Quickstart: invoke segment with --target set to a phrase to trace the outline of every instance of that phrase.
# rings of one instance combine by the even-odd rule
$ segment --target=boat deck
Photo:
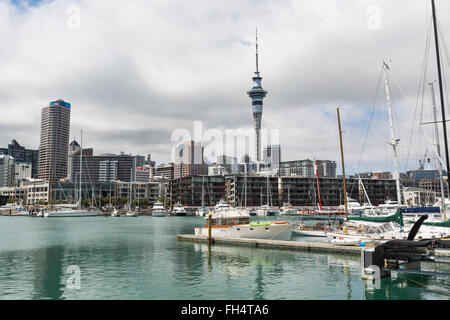
[[[356,255],[361,255],[363,247],[353,246],[341,246],[325,242],[288,241],[272,240],[252,239],[230,238],[224,238],[216,237],[211,240],[216,244],[221,244],[243,246],[272,249],[297,250],[312,252],[325,252],[340,253]],[[208,236],[192,235],[177,235],[178,241],[203,242],[208,242]]]

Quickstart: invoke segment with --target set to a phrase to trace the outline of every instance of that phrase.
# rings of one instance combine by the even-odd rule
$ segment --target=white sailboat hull
[[[45,212],[43,217],[92,217],[97,216],[100,214],[96,211],[92,211],[74,210],[69,210],[65,211],[61,210],[62,211]]]

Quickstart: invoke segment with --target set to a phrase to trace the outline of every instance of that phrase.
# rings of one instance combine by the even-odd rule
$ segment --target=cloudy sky
[[[426,85],[423,101],[420,88],[424,57],[429,57],[425,81],[436,80],[434,46],[426,56],[426,42],[431,12],[429,0],[232,0],[222,1],[154,0],[148,1],[70,0],[0,0],[0,145],[5,146],[14,138],[28,148],[38,149],[41,107],[58,98],[71,102],[71,137],[79,138],[81,128],[85,147],[93,147],[96,154],[108,152],[114,153],[151,154],[158,164],[171,161],[171,148],[179,141],[171,141],[174,132],[183,129],[193,132],[194,121],[202,121],[203,130],[252,129],[253,120],[250,100],[246,93],[252,86],[251,78],[255,69],[255,28],[259,29],[260,49],[260,65],[264,88],[269,92],[264,105],[263,128],[279,130],[283,161],[310,158],[340,160],[336,107],[341,106],[347,171],[392,170],[392,151],[386,143],[390,138],[383,83],[376,94],[383,60],[389,61],[396,133],[401,142],[399,153],[401,170],[417,168],[419,158],[424,157],[428,142],[417,127],[422,113],[422,121],[431,120],[431,99]],[[450,3],[446,0],[436,0],[443,35],[450,48]],[[443,64],[446,76],[450,80],[449,63],[444,52]]]

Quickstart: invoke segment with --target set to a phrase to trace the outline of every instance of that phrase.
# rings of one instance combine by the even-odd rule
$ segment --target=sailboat
[[[81,133],[81,138],[80,161],[80,168],[79,191],[79,195],[77,204],[54,205],[50,205],[50,211],[43,211],[43,216],[48,218],[55,217],[91,217],[100,215],[98,210],[87,211],[82,209],[82,167],[83,169],[82,162],[83,158],[82,139],[82,130]],[[50,197],[52,192],[50,190]],[[51,187],[51,181],[50,184]]]
[[[260,216],[278,216],[280,215],[280,211],[273,208],[272,204],[272,200],[270,188],[269,179],[269,174],[267,174],[267,204],[261,206],[257,211],[257,215]]]
[[[202,182],[202,201],[201,208],[199,208],[196,212],[196,216],[205,217],[209,212],[209,211],[205,206],[205,199],[204,201],[205,195],[205,189],[204,185],[205,183],[205,179],[203,175]]]
[[[111,212],[111,217],[121,217],[121,215],[119,211],[118,211],[116,207],[114,207],[112,213]],[[115,199],[115,204],[117,207],[117,181],[114,181],[114,185]]]
[[[132,181],[133,177],[132,171],[133,169],[131,171],[130,179],[130,183],[128,201],[128,210],[126,214],[126,217],[138,217],[138,213],[136,207],[133,211],[131,208],[131,197],[133,185]]]
[[[289,216],[298,215],[298,210],[293,207],[290,200],[290,188],[288,185],[288,202],[286,203],[284,203],[283,207],[279,208],[281,209],[280,215],[283,216]]]

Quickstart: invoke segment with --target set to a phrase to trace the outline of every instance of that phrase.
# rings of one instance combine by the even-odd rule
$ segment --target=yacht
[[[296,225],[283,221],[251,222],[251,218],[248,212],[234,209],[230,207],[227,209],[216,210],[212,215],[211,219],[212,223],[211,228],[211,233],[212,237],[239,238],[259,239],[282,240],[290,240],[295,226]],[[207,221],[205,227],[195,228],[195,234],[197,235],[208,236],[209,230]]]
[[[8,204],[4,206],[0,207],[0,214],[4,216],[11,216],[28,215],[28,212],[27,212],[22,204],[22,202],[21,200],[19,204],[15,203],[11,204]]]
[[[196,211],[196,216],[205,217],[209,212],[209,210],[204,206],[203,206]]]
[[[80,155],[79,190],[78,202],[76,204],[54,205],[50,205],[50,210],[44,211],[42,212],[42,216],[50,218],[51,217],[91,217],[98,216],[100,212],[96,209],[90,211],[82,209],[82,183],[83,161],[83,153],[81,152]],[[82,130],[81,132],[81,149],[82,151]],[[50,182],[50,189],[52,185]]]
[[[94,217],[99,215],[97,211],[92,211],[80,210],[68,208],[63,208],[59,210],[45,211],[44,210],[43,216],[47,218],[50,217]]]
[[[119,211],[115,208],[114,208],[111,214],[111,217],[119,217],[121,216]]]
[[[281,216],[287,216],[298,215],[298,210],[293,207],[292,206],[290,203],[287,203],[282,206],[284,207],[281,207],[281,213],[280,211]]]
[[[318,222],[316,225],[311,227],[307,227],[303,224],[301,224],[295,227],[293,231],[294,234],[299,236],[316,237],[324,237],[326,238],[328,233],[333,231],[334,230],[331,225],[331,223]]]
[[[232,208],[231,207],[227,202],[226,203],[223,199],[218,202],[220,203],[217,203],[215,207],[214,212],[219,212],[224,210],[228,210]]]
[[[268,205],[262,205],[257,211],[257,215],[260,216],[278,216],[280,215],[280,211],[273,208]]]
[[[176,203],[172,211],[175,216],[186,216],[187,214],[187,213],[183,205],[179,203]]]
[[[127,217],[138,217],[138,214],[137,209],[133,210],[131,210],[131,208],[127,211],[126,216]]]
[[[349,215],[359,215],[363,213],[365,209],[369,208],[365,205],[361,205],[357,200],[351,198],[347,198],[347,210]],[[338,208],[339,211],[345,211],[345,205],[340,205]]]
[[[166,210],[164,206],[161,202],[156,202],[153,207],[152,210],[152,216],[155,217],[165,217],[166,215]]]
[[[42,215],[47,218],[56,217],[92,217],[100,215],[98,210],[90,211],[81,209],[81,199],[74,205],[55,205],[51,207],[51,210],[44,210]]]

